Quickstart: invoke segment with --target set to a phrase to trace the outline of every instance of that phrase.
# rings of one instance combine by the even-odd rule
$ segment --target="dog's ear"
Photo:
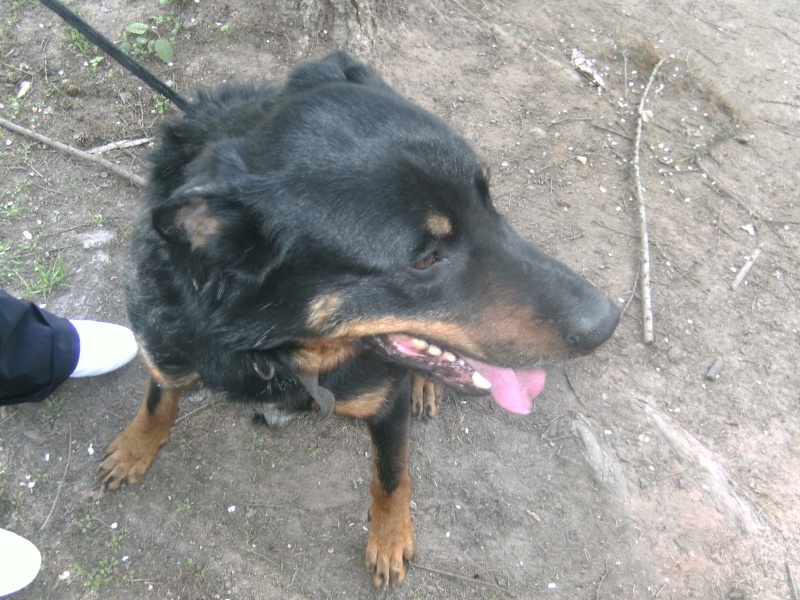
[[[267,227],[262,216],[256,214],[243,199],[242,190],[221,184],[202,182],[190,182],[171,197],[169,203],[152,211],[152,224],[157,233],[169,243],[186,247],[194,254],[209,264],[230,268],[241,266],[250,261],[254,261],[260,271],[274,263],[279,253],[275,236],[270,235],[268,241],[265,231]]]
[[[360,62],[344,51],[337,51],[320,60],[307,63],[300,66],[293,71],[289,78],[288,83],[289,88],[297,90],[313,88],[322,84],[332,82],[347,82],[361,84],[370,84],[382,87],[387,86],[377,74],[364,64]]]
[[[257,178],[249,172],[240,142],[234,139],[226,139],[207,146],[187,169],[186,182],[171,193],[168,198],[152,210],[151,220],[154,230],[165,240],[171,244],[188,247],[191,252],[214,264],[229,266],[241,265],[249,258],[267,264],[275,248],[269,248],[264,233],[266,226],[263,216],[257,214],[247,199],[253,196],[253,189]]]
[[[152,214],[152,223],[155,230],[169,243],[189,245],[193,251],[207,247],[215,237],[221,234],[224,225],[222,216],[212,208],[215,199],[222,196],[222,190],[212,184],[195,184],[182,187],[172,198],[168,205],[156,208]]]

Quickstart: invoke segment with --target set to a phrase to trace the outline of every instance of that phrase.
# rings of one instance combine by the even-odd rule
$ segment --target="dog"
[[[373,447],[370,518],[365,561],[376,587],[402,583],[416,550],[410,511],[411,487],[407,466],[411,413],[433,416],[443,386],[465,395],[491,395],[504,410],[525,414],[545,384],[545,365],[592,352],[612,335],[620,316],[614,304],[585,279],[521,238],[491,203],[488,169],[464,140],[440,120],[396,93],[375,72],[342,51],[296,68],[282,85],[224,86],[188,101],[172,92],[186,114],[160,127],[140,222],[133,235],[127,292],[128,316],[151,376],[147,393],[132,423],[109,444],[97,471],[107,489],[140,482],[170,434],[182,393],[200,384],[235,402],[249,404],[266,424],[282,425],[299,413],[313,411],[321,420],[333,414],[366,421]],[[89,26],[55,0],[42,0],[85,34]]]

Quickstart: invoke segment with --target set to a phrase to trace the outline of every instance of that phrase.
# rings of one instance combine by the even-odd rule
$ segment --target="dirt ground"
[[[411,462],[416,533],[420,552],[404,586],[386,593],[374,591],[362,563],[370,475],[368,434],[361,424],[337,418],[321,425],[303,421],[275,433],[254,425],[241,410],[200,394],[182,407],[182,416],[143,484],[103,495],[93,474],[104,446],[134,415],[145,389],[147,375],[138,361],[106,377],[66,382],[45,404],[4,408],[0,414],[0,525],[32,539],[43,553],[43,571],[19,598],[338,598],[781,599],[796,600],[800,575],[800,379],[797,368],[800,345],[800,168],[800,17],[782,0],[643,1],[471,0],[361,0],[239,1],[75,0],[69,3],[115,40],[135,21],[154,25],[175,51],[171,66],[139,47],[141,60],[187,95],[225,80],[278,80],[295,64],[344,47],[369,62],[398,90],[441,117],[470,140],[491,165],[495,202],[524,235],[595,282],[626,309],[617,333],[596,355],[550,370],[548,384],[527,418],[505,413],[490,400],[448,396],[437,421],[414,423]],[[107,170],[3,129],[0,140],[0,286],[66,316],[126,321],[122,288],[126,249],[137,210],[137,186]],[[32,0],[6,0],[0,4],[0,117],[81,149],[151,135],[156,122],[175,112]],[[641,144],[641,177],[648,209],[655,343],[643,344],[638,274],[641,232],[632,172],[638,106],[654,65],[664,59],[649,91]],[[144,175],[147,145],[102,154],[107,160]],[[574,67],[576,48],[602,80],[601,89]],[[735,275],[758,248],[761,254],[740,287],[731,289]],[[717,379],[705,375],[718,358],[725,362]]]

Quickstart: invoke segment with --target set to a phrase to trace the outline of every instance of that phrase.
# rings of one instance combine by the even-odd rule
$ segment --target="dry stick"
[[[67,459],[64,473],[57,489],[56,495],[50,510],[45,520],[39,530],[40,532],[44,530],[49,521],[57,503],[65,481],[70,464],[71,456],[72,430],[69,423],[69,435],[67,455]]]
[[[606,569],[603,574],[597,587],[596,594],[596,599],[599,600],[600,596],[601,587],[609,572],[609,569]]]
[[[217,403],[213,401],[209,401],[209,402],[190,412],[180,416],[175,420],[175,425],[183,419],[187,419],[197,413],[201,411],[205,410],[210,407],[216,406]]]
[[[86,151],[88,154],[97,155],[104,153],[104,152],[116,149],[123,149],[135,147],[147,144],[152,142],[152,138],[138,138],[140,139],[124,140],[113,142],[100,146],[91,148]]]
[[[731,285],[732,290],[737,289],[752,268],[761,253],[761,246],[758,246],[739,271]]]
[[[785,566],[790,586],[792,594],[792,600],[800,600],[800,596],[798,596],[798,592],[793,576],[790,564],[788,560],[785,562]]]
[[[0,117],[0,126],[35,140],[80,159],[102,165],[102,166],[140,187],[144,186],[146,182],[144,178],[134,174],[121,167],[102,158],[87,153],[15,124]]]
[[[635,196],[639,206],[640,224],[641,274],[641,290],[643,329],[643,341],[649,344],[654,341],[654,333],[650,281],[650,261],[644,193],[641,182],[640,167],[640,152],[644,107],[651,86],[659,69],[665,60],[663,57],[654,67],[644,91],[637,110],[637,124],[634,149],[634,164]]]
[[[441,570],[417,563],[410,563],[410,567],[421,569],[433,573],[451,578],[465,581],[474,584],[485,586],[493,589],[508,597],[515,598],[515,596],[508,591],[491,582],[486,581],[465,576],[455,573]]]
[[[641,272],[641,267],[637,271],[635,279],[632,286],[632,290],[631,295],[622,310],[620,314],[620,319],[625,314],[635,295],[635,291],[638,283]]]

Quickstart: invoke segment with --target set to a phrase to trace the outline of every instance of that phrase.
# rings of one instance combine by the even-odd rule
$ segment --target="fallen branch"
[[[640,239],[641,259],[640,276],[643,328],[643,341],[648,344],[654,342],[654,332],[650,280],[650,260],[644,192],[641,182],[640,167],[640,152],[642,129],[644,118],[644,108],[649,91],[658,72],[665,59],[661,58],[654,67],[644,91],[637,110],[637,121],[633,160],[635,185],[634,189],[635,197],[639,205],[640,225]]]
[[[733,281],[730,287],[734,290],[737,289],[742,282],[746,277],[758,258],[761,252],[761,248],[759,245],[755,250],[739,271]]]
[[[144,178],[134,174],[123,168],[102,158],[92,155],[33,131],[15,124],[0,117],[0,126],[30,138],[82,160],[98,164],[124,178],[136,185],[140,187],[144,186],[146,182]]]
[[[94,147],[86,151],[89,154],[98,155],[111,150],[136,147],[150,143],[153,138],[140,138],[138,139],[117,141],[101,146]]]

